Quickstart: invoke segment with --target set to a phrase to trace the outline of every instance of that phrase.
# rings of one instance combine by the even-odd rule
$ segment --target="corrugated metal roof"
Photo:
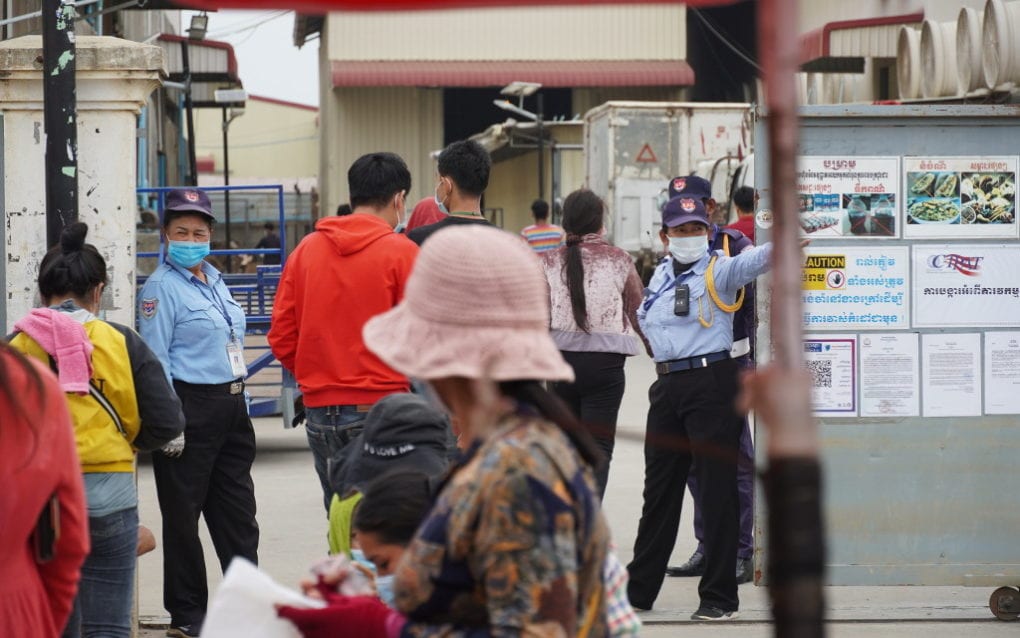
[[[182,48],[188,46],[189,67],[193,80],[222,81],[239,81],[237,60],[232,45],[227,42],[211,40],[193,40],[186,37],[165,33],[158,36],[156,43],[164,50],[164,58],[169,77],[173,81],[181,81],[184,76]]]
[[[682,60],[686,58],[686,8],[678,3],[673,5],[647,5],[556,6],[538,7],[514,6],[468,10],[378,13],[370,12],[339,12],[328,15],[320,47],[325,45],[326,59],[341,61],[393,61],[416,60],[458,61],[601,60]]]
[[[685,86],[694,84],[694,72],[684,60],[610,60],[504,61],[335,61],[331,62],[333,87],[419,86],[452,87],[497,87],[522,79],[549,87],[648,86]]]

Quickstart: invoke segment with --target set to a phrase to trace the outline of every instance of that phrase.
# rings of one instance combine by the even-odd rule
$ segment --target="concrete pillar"
[[[136,116],[150,94],[160,85],[164,70],[161,48],[111,37],[87,36],[76,39],[77,86],[79,219],[90,226],[88,241],[96,246],[108,263],[109,284],[102,300],[106,319],[134,326],[136,259]],[[39,302],[36,283],[39,264],[46,251],[42,61],[41,36],[25,36],[0,43],[0,112],[3,116],[4,227],[0,230],[3,270],[0,281],[4,289],[0,304],[0,316],[7,334],[14,323]]]

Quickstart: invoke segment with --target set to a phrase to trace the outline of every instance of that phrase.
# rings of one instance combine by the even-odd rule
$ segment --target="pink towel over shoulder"
[[[74,392],[80,394],[88,394],[92,368],[91,357],[93,346],[88,337],[83,325],[66,314],[49,308],[36,308],[14,325],[15,330],[22,331],[34,340],[46,352],[55,359],[58,368],[60,385],[65,392]]]

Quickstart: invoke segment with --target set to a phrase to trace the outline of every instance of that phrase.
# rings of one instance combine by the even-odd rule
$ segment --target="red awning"
[[[450,8],[475,8],[497,6],[543,5],[557,4],[562,5],[619,4],[678,4],[678,0],[557,0],[553,2],[540,0],[341,0],[182,0],[181,4],[198,9],[286,9],[309,14],[323,14],[333,11],[355,11],[428,10]],[[698,7],[719,6],[733,4],[741,0],[688,0],[682,4]]]
[[[694,84],[694,72],[685,61],[642,60],[526,61],[335,61],[331,62],[333,87],[413,86],[462,87],[491,87],[504,86],[523,77],[548,87],[658,86],[685,86]]]
[[[839,30],[853,29],[882,26],[919,23],[924,20],[924,11],[909,14],[872,18],[829,22],[820,29],[808,32],[800,37],[800,64],[803,65],[816,60],[830,57],[830,41],[832,32]]]

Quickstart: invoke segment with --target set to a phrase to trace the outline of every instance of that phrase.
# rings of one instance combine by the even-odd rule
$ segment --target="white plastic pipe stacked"
[[[1007,3],[1002,0],[987,0],[985,7],[983,25],[983,72],[985,85],[990,88],[1002,88],[1020,81],[1020,43],[1016,42],[1020,34],[1020,2]]]
[[[902,26],[899,32],[897,44],[897,77],[900,99],[915,99],[921,96],[920,82],[920,33],[911,26]]]
[[[940,22],[925,20],[922,25],[920,40],[921,78],[921,93],[924,98],[932,98],[954,96],[960,94],[956,58],[956,37],[957,25],[955,21]]]

